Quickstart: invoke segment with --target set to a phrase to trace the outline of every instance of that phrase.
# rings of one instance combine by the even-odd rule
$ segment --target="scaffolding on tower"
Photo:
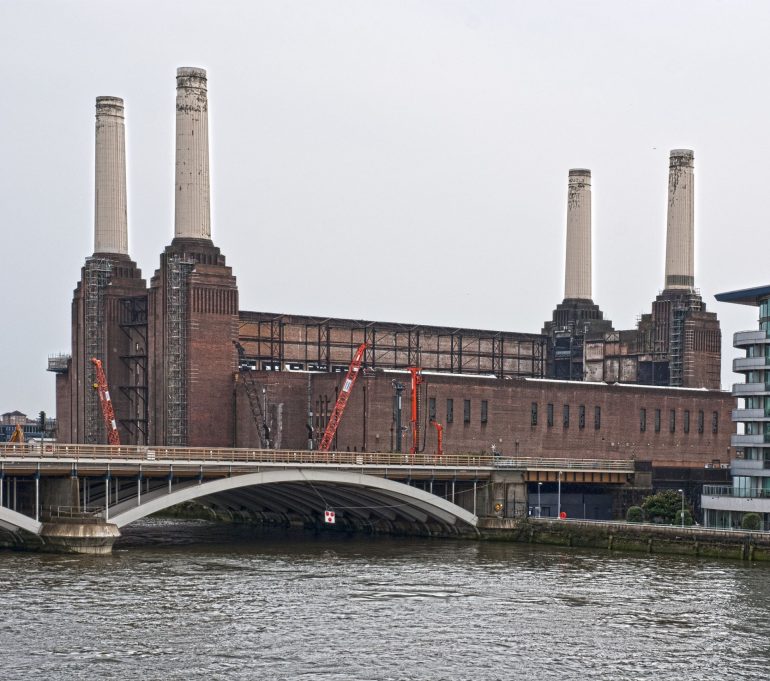
[[[104,293],[111,277],[112,264],[108,259],[91,257],[86,260],[84,271],[84,348],[83,365],[88,385],[93,384],[96,378],[93,364],[90,361],[92,357],[104,361],[104,336],[105,312]],[[89,389],[85,395],[85,444],[98,444],[102,439],[102,422],[97,392]]]
[[[188,279],[195,262],[179,255],[173,255],[167,259],[166,286],[166,341],[165,364],[166,392],[166,444],[170,446],[183,446],[187,444],[188,432],[187,377],[188,307]]]

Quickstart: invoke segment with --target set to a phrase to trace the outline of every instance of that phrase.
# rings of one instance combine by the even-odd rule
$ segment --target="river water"
[[[0,625],[0,679],[308,679],[350,680],[453,679],[480,681],[499,679],[767,679],[770,675],[770,567],[764,565],[465,541],[378,538],[260,532],[252,528],[191,521],[149,521],[127,530],[110,558],[0,552],[0,591],[4,613]]]

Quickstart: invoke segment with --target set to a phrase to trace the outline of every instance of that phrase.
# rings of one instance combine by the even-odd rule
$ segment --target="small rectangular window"
[[[676,430],[676,413],[675,409],[671,409],[670,411],[669,426],[669,431],[673,434]]]
[[[690,427],[690,413],[689,409],[684,411],[683,425],[683,429],[685,433],[689,433]]]
[[[698,415],[698,423],[697,425],[698,433],[702,434],[704,431],[704,414],[703,410],[699,410]]]
[[[599,430],[601,427],[601,407],[596,405],[594,412],[594,426],[595,430]]]
[[[429,421],[436,421],[436,397],[429,397]]]
[[[547,406],[547,426],[552,427],[554,423],[554,405],[549,403]]]
[[[585,426],[585,406],[583,405],[579,405],[579,428],[584,430]]]
[[[640,432],[645,432],[647,423],[645,422],[647,421],[646,416],[647,416],[645,408],[641,408],[640,411]]]
[[[656,433],[660,432],[661,426],[661,410],[659,409],[655,409],[654,420],[654,428]]]
[[[563,425],[564,429],[569,427],[570,410],[569,405],[564,404],[566,405],[563,405]]]
[[[481,423],[485,425],[488,421],[488,400],[481,400]]]
[[[531,402],[531,426],[536,426],[538,418],[538,406],[537,402]]]
[[[453,423],[453,398],[448,398],[446,402],[446,423]]]
[[[712,431],[713,435],[718,433],[719,412],[718,411],[714,411],[712,415]]]
[[[471,420],[471,402],[468,398],[464,400],[464,406],[463,419],[465,424],[469,424]]]

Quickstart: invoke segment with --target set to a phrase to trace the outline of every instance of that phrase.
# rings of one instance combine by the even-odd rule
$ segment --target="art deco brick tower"
[[[547,375],[554,378],[577,380],[584,380],[584,345],[587,338],[599,338],[612,329],[612,322],[604,319],[601,310],[592,300],[591,187],[591,172],[586,169],[571,169],[568,178],[567,223],[564,299],[555,309],[551,320],[544,324],[543,333],[549,336]]]
[[[72,302],[72,356],[66,367],[60,364],[48,367],[57,372],[57,395],[58,437],[61,442],[106,444],[106,437],[97,394],[93,387],[94,369],[91,358],[102,360],[108,380],[122,443],[142,444],[146,439],[147,407],[146,340],[146,285],[139,270],[128,254],[124,107],[122,99],[115,97],[98,97],[96,101],[94,253],[85,262]]]
[[[652,312],[642,316],[638,329],[637,351],[643,354],[639,363],[639,383],[715,389],[720,389],[721,333],[717,316],[707,311],[699,292],[695,287],[694,268],[694,154],[692,150],[676,149],[670,152],[665,273],[665,288],[652,304]]]
[[[151,402],[150,409],[153,419],[150,424],[151,442],[160,445],[196,446],[232,446],[234,437],[233,406],[233,375],[237,369],[238,293],[235,279],[223,256],[211,240],[209,171],[207,77],[204,69],[183,67],[177,70],[175,203],[175,237],[161,256],[160,267],[152,278],[149,298]]]

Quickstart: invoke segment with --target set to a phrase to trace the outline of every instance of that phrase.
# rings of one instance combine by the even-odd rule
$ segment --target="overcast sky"
[[[630,329],[663,287],[668,155],[672,148],[695,149],[696,197],[696,282],[709,309],[718,312],[723,332],[723,386],[741,379],[730,372],[733,332],[756,327],[756,309],[715,303],[714,293],[768,283],[770,274],[761,255],[768,246],[770,2],[617,2],[350,1],[146,2],[0,0],[0,220],[3,241],[0,411],[54,412],[54,376],[45,371],[48,354],[70,351],[70,303],[84,260],[93,250],[94,103],[101,94],[123,97],[126,102],[129,250],[148,280],[173,234],[175,74],[178,65],[207,68],[209,84],[213,237],[238,279],[241,309],[538,333],[563,295],[567,172],[575,166],[593,171],[593,299],[618,329]]]

